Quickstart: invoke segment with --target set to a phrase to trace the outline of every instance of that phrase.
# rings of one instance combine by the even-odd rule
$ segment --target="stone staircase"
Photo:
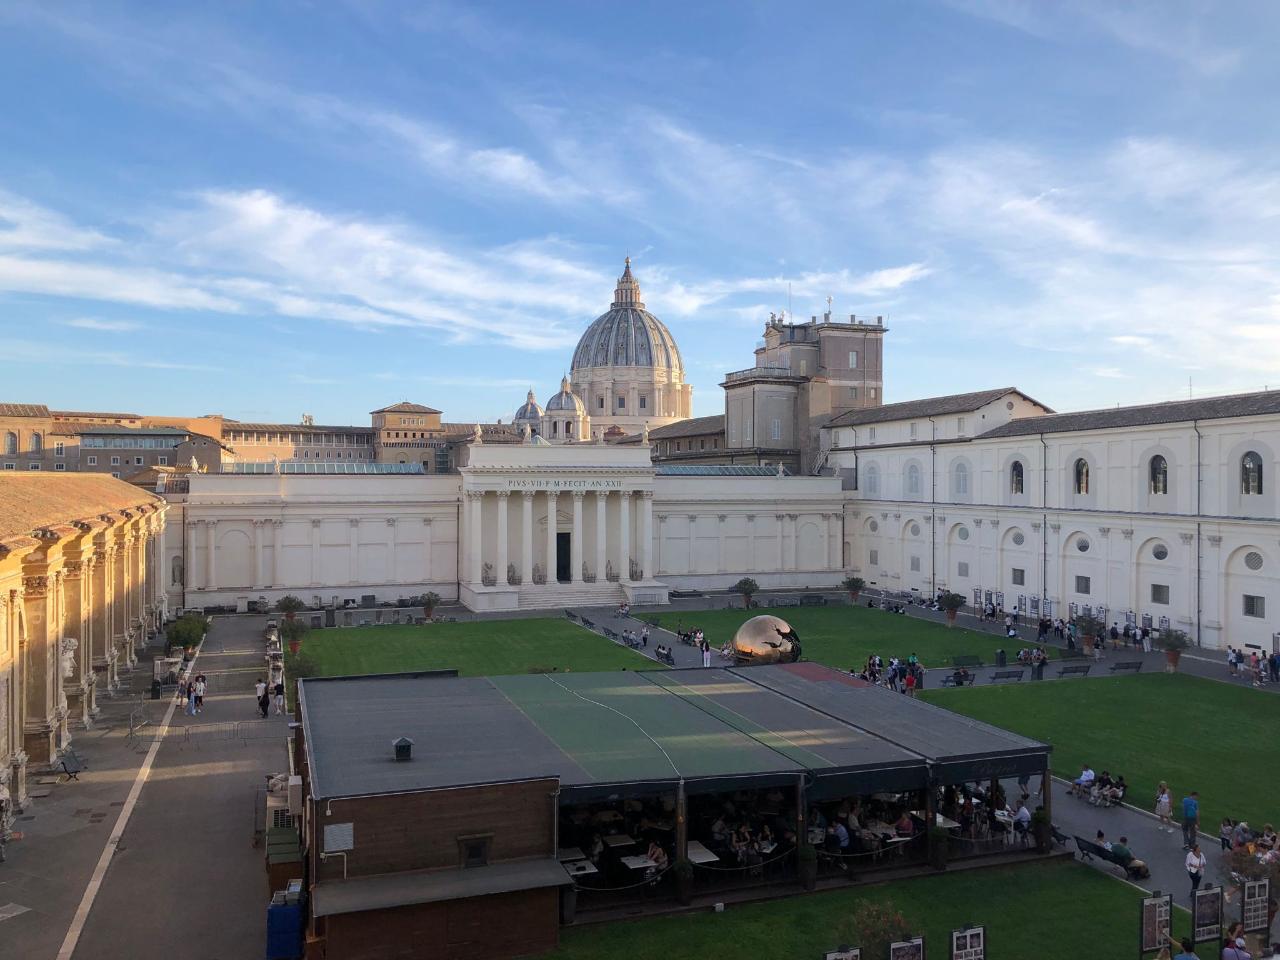
[[[522,586],[519,591],[519,604],[521,609],[556,609],[580,607],[616,606],[626,598],[622,588],[617,582],[541,585]]]

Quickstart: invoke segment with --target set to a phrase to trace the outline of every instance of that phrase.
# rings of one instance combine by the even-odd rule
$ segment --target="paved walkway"
[[[268,894],[262,849],[252,847],[255,791],[270,773],[285,770],[286,717],[257,720],[252,686],[264,667],[262,629],[266,618],[220,617],[215,619],[195,666],[210,679],[204,712],[192,718],[176,710],[169,733],[161,742],[130,819],[119,839],[71,956],[75,960],[118,960],[121,956],[209,959],[262,955]],[[17,960],[54,960],[62,945],[150,744],[126,738],[129,710],[141,704],[156,717],[162,717],[168,701],[117,701],[108,704],[101,727],[75,738],[75,744],[90,766],[79,782],[58,785],[28,808],[23,841],[9,845],[9,861],[0,866],[0,908],[11,901],[30,910],[0,924],[0,956]],[[139,695],[150,682],[142,667],[134,674],[133,693]]]

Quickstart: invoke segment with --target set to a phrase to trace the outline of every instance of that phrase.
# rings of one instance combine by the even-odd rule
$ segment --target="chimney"
[[[851,323],[855,323],[857,322],[856,318],[856,314],[850,313],[849,318]]]
[[[395,761],[400,762],[406,762],[411,760],[413,741],[406,737],[401,737],[393,741],[394,757]]]
[[[883,317],[878,315],[876,318],[876,322],[878,326],[883,324]]]

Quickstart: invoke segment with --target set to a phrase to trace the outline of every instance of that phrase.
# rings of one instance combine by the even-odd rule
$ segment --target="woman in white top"
[[[1159,819],[1160,825],[1159,829],[1166,832],[1173,833],[1171,814],[1171,799],[1167,783],[1161,781],[1158,787],[1155,808],[1155,812]]]
[[[1193,897],[1201,882],[1208,862],[1201,850],[1197,842],[1186,856],[1185,865],[1190,879]]]

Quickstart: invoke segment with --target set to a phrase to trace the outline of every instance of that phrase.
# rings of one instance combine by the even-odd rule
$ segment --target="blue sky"
[[[171,414],[219,412],[235,419],[367,423],[367,410],[406,398],[440,407],[451,420],[509,418],[531,384],[542,399],[556,387],[581,330],[608,305],[623,256],[631,255],[649,307],[668,323],[682,348],[699,415],[722,411],[720,375],[749,365],[764,319],[793,296],[795,313],[883,314],[887,324],[886,400],[1014,384],[1060,410],[1183,397],[1280,385],[1279,5],[1270,3],[1047,3],[1001,0],[859,3],[453,3],[276,2],[197,5],[0,3],[0,400]]]

